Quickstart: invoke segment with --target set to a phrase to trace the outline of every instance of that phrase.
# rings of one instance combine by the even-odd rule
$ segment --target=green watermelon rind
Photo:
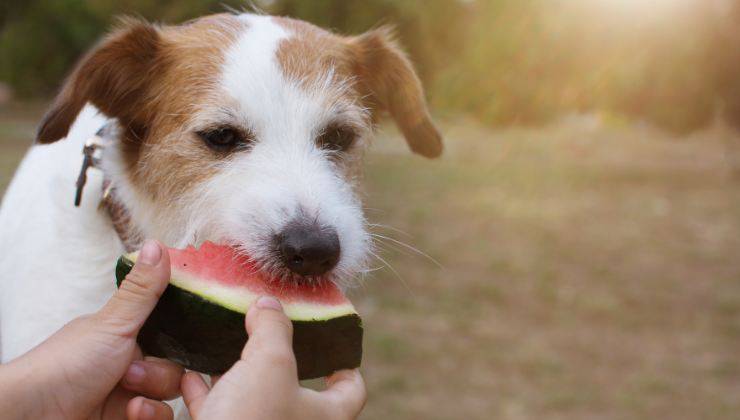
[[[248,338],[244,326],[244,313],[231,309],[177,286],[170,282],[136,339],[145,354],[175,361],[188,369],[207,374],[221,374],[228,370],[239,358]],[[292,319],[293,327],[293,348],[298,368],[298,378],[302,380],[327,376],[338,370],[357,368],[361,364],[363,331],[361,319],[354,310],[350,313],[325,319],[301,320]],[[124,255],[118,260],[116,268],[116,280],[119,287],[134,265],[133,260]]]

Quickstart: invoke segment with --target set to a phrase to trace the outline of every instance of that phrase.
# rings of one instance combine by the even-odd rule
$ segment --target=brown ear
[[[135,125],[143,110],[140,103],[145,95],[156,60],[160,43],[158,30],[154,26],[138,20],[123,19],[119,29],[114,31],[89,52],[78,64],[65,83],[61,91],[44,117],[38,130],[36,142],[41,143],[51,143],[67,136],[70,127],[85,104],[89,101],[108,116],[119,118],[123,126]]]
[[[356,51],[360,81],[367,89],[374,106],[388,111],[404,135],[411,150],[428,158],[438,157],[442,152],[443,148],[441,135],[432,121],[428,111],[421,83],[409,60],[393,39],[392,28],[382,27],[351,39]]]

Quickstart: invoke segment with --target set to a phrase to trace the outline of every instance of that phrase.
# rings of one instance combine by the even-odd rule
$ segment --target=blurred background
[[[590,419],[719,419],[740,418],[740,133],[740,0],[263,0],[254,3],[269,12],[297,17],[343,33],[359,33],[383,23],[394,23],[427,88],[427,96],[447,141],[447,154],[438,162],[411,156],[393,125],[382,125],[366,166],[368,216],[378,236],[378,269],[353,294],[367,325],[365,375],[371,395],[363,419]],[[176,23],[230,6],[241,10],[245,2],[198,0],[1,0],[0,5],[0,195],[32,139],[40,114],[77,58],[109,27],[117,14],[133,14],[164,23]]]

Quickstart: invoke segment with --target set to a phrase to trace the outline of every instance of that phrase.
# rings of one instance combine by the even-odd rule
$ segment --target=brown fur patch
[[[66,136],[71,125],[85,103],[90,102],[108,116],[117,118],[120,124],[120,149],[129,181],[153,201],[171,204],[192,186],[215,173],[215,165],[208,165],[216,160],[193,136],[188,130],[191,119],[201,109],[223,105],[223,98],[218,91],[217,84],[225,51],[244,29],[245,22],[230,14],[220,14],[201,18],[176,26],[158,26],[134,19],[122,19],[118,28],[105,38],[83,58],[66,82],[40,127],[37,139],[39,143],[50,143]]]
[[[292,35],[280,42],[276,54],[277,60],[284,74],[287,79],[300,82],[302,86],[309,88],[325,77],[329,72],[334,72],[337,83],[356,79],[355,66],[353,58],[352,46],[347,42],[347,38],[342,37],[303,21],[282,17],[273,17],[274,21],[288,31]],[[335,163],[342,173],[347,181],[360,180],[362,173],[362,156],[361,149],[355,147],[352,152],[344,155],[343,159],[336,160]],[[361,104],[364,108],[367,104],[362,99],[366,93],[360,90],[362,85],[354,84],[352,89],[338,89],[333,93],[352,96],[344,99],[348,102]],[[352,186],[357,189],[356,181]]]
[[[160,60],[167,63],[166,69],[160,77],[159,84],[150,94],[151,101],[155,104],[156,110],[149,118],[149,130],[143,143],[131,141],[130,153],[126,153],[131,181],[147,191],[150,196],[168,200],[178,197],[191,186],[211,176],[215,171],[215,166],[209,164],[215,157],[198,142],[190,140],[193,134],[187,131],[190,120],[199,109],[217,107],[224,102],[217,89],[216,80],[220,73],[225,51],[233,43],[244,28],[244,23],[231,15],[223,14],[201,18],[180,26],[162,28],[162,41],[164,46]]]
[[[380,28],[352,39],[355,68],[360,80],[370,93],[373,108],[387,110],[404,135],[411,150],[428,158],[438,157],[442,151],[441,135],[435,126],[428,111],[423,89],[420,81],[407,57],[395,41],[390,28]]]
[[[339,36],[304,22],[286,18],[274,18],[276,22],[291,32],[292,36],[282,41],[277,52],[278,61],[287,77],[304,82],[314,82],[332,71],[344,79],[357,78],[355,93],[364,106],[372,110],[373,120],[377,120],[381,111],[388,111],[403,133],[412,151],[427,157],[438,157],[442,151],[441,136],[432,121],[428,111],[421,84],[409,60],[394,40],[390,28],[377,29],[357,37],[348,38]]]
[[[160,38],[157,28],[138,20],[126,19],[121,21],[121,28],[113,32],[88,53],[81,61],[65,83],[60,93],[43,119],[37,134],[37,142],[42,143],[50,143],[66,136],[71,125],[86,102],[91,102],[108,115],[114,115],[127,123],[135,122],[144,110],[131,105],[147,92],[152,77],[131,77],[131,75],[155,74],[156,58],[160,49]]]
[[[292,34],[289,38],[282,40],[276,53],[278,62],[287,78],[308,83],[316,81],[323,77],[333,69],[338,76],[349,77],[353,76],[350,47],[343,38],[303,21],[282,17],[274,17],[273,20]]]
[[[38,142],[49,143],[66,136],[70,126],[85,103],[89,101],[108,116],[117,118],[121,126],[121,148],[131,183],[142,187],[150,196],[165,200],[176,196],[189,186],[212,173],[204,163],[209,158],[208,153],[186,137],[192,135],[184,131],[190,118],[199,107],[216,106],[221,99],[215,89],[225,49],[234,41],[245,25],[234,16],[225,13],[201,18],[179,26],[158,27],[139,20],[123,19],[119,29],[115,30],[83,58],[68,80],[39,128]]]

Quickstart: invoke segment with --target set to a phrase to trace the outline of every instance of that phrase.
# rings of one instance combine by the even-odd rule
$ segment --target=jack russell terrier
[[[362,157],[380,113],[386,110],[398,125],[413,152],[435,158],[442,152],[441,136],[430,119],[421,84],[410,63],[386,29],[376,29],[359,36],[343,37],[298,20],[254,14],[220,14],[200,18],[178,26],[159,26],[129,18],[81,59],[41,123],[36,142],[24,159],[6,193],[0,211],[0,358],[4,363],[30,350],[75,317],[98,310],[114,292],[114,264],[120,254],[139,247],[143,237],[157,238],[172,248],[210,241],[233,245],[256,261],[261,269],[285,281],[326,279],[345,285],[365,269],[372,246],[358,191]]]

